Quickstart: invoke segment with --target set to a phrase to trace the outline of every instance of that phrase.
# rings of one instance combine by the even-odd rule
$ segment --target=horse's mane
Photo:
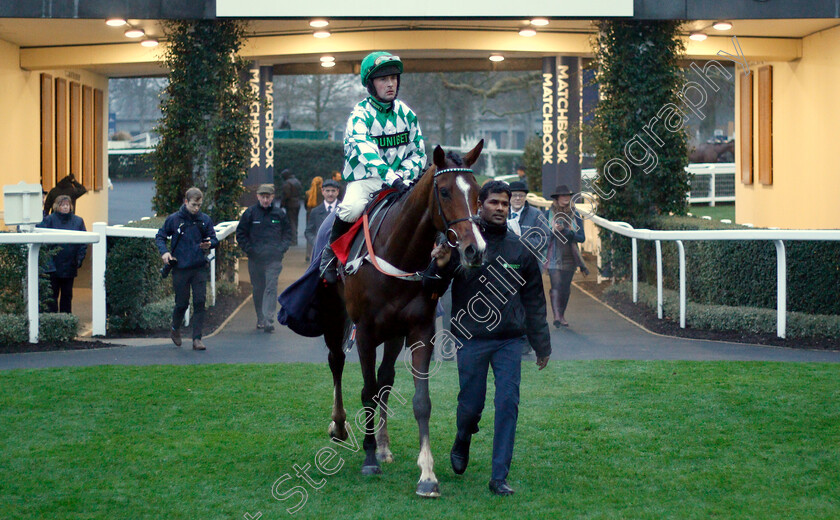
[[[463,162],[461,156],[455,152],[454,151],[450,151],[446,153],[446,158],[454,163],[456,166],[461,167],[463,166]]]

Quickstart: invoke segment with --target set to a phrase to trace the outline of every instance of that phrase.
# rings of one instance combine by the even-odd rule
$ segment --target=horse
[[[689,153],[689,163],[706,163],[729,162],[734,161],[735,141],[733,140],[723,143],[702,143]]]
[[[450,245],[459,249],[463,267],[481,266],[485,244],[477,226],[478,186],[470,167],[479,158],[483,145],[483,139],[461,159],[455,154],[446,154],[439,145],[433,151],[433,164],[418,180],[415,185],[390,208],[372,245],[377,265],[366,262],[355,272],[336,285],[320,285],[321,323],[329,352],[328,359],[334,383],[334,401],[328,434],[336,441],[347,441],[349,428],[342,393],[342,375],[345,361],[344,342],[351,320],[356,328],[356,342],[364,382],[361,394],[364,430],[362,475],[381,474],[380,462],[393,462],[387,430],[387,400],[395,377],[395,363],[405,342],[411,346],[410,356],[415,389],[413,408],[419,431],[419,453],[417,463],[422,473],[416,487],[417,495],[434,498],[440,495],[429,438],[430,401],[428,374],[433,349],[434,323],[437,300],[425,293],[419,281],[406,279],[408,275],[424,271],[431,261],[430,255],[439,232],[444,233]],[[383,359],[376,373],[376,348],[384,343]],[[380,404],[380,421],[375,429],[373,425],[376,405]],[[393,274],[385,274],[379,270],[384,264]]]

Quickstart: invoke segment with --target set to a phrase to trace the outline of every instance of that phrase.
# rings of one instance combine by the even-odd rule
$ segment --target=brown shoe
[[[171,338],[173,342],[175,345],[180,347],[182,345],[182,341],[180,331],[175,329],[171,329]]]
[[[205,346],[202,342],[200,338],[197,338],[193,340],[193,350],[206,350]]]

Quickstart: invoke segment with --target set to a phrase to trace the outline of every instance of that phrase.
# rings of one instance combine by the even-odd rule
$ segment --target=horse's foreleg
[[[376,433],[376,456],[378,461],[390,463],[394,461],[390,446],[390,440],[387,428],[387,419],[392,412],[388,407],[388,401],[394,381],[395,373],[395,364],[404,343],[404,337],[394,340],[385,341],[383,359],[378,370],[377,381],[379,391],[377,403],[380,407],[380,423]]]
[[[418,334],[409,335],[409,347],[411,351],[415,390],[413,401],[414,414],[418,424],[420,449],[417,463],[421,471],[421,475],[417,485],[416,492],[419,496],[435,498],[440,496],[439,485],[434,470],[434,460],[432,455],[430,443],[429,424],[431,409],[431,401],[429,391],[429,369],[433,348],[431,339],[433,335],[434,329],[430,329]]]
[[[373,341],[365,332],[362,327],[357,326],[356,337],[363,379],[363,386],[361,396],[363,409],[356,417],[357,424],[361,417],[364,422],[364,437],[363,446],[365,453],[365,459],[362,466],[362,475],[368,475],[381,474],[381,469],[376,457],[376,431],[382,424],[375,424],[376,398],[378,391],[375,368],[376,358],[376,345]]]

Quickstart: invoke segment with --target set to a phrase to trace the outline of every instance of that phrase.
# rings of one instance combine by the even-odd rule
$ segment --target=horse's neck
[[[433,184],[430,179],[421,179],[411,192],[396,204],[391,210],[383,227],[380,237],[376,242],[382,244],[375,253],[385,259],[402,270],[415,271],[425,268],[430,260],[430,252],[433,247],[436,231],[429,208],[429,202],[432,198]]]

